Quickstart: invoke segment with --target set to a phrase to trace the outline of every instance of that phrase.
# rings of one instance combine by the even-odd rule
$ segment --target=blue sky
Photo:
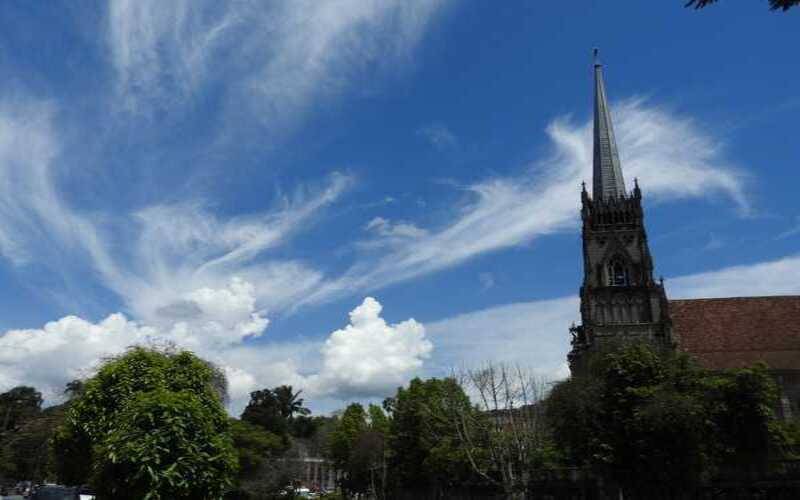
[[[286,382],[305,389],[319,410],[331,409],[349,398],[381,398],[415,374],[434,375],[489,360],[523,363],[547,377],[563,376],[569,322],[578,317],[575,297],[581,280],[578,211],[580,180],[590,181],[591,48],[600,46],[626,180],[638,177],[644,193],[651,249],[672,297],[800,293],[800,215],[795,184],[798,155],[794,118],[800,110],[800,69],[787,52],[796,40],[798,12],[774,13],[762,2],[724,2],[699,12],[682,8],[683,2],[484,2],[464,0],[237,2],[143,0],[89,4],[5,2],[0,6],[0,319],[0,388],[34,382],[53,401],[65,380],[90,373],[97,360],[136,342],[167,340],[199,352],[228,370],[235,413],[251,390]]]

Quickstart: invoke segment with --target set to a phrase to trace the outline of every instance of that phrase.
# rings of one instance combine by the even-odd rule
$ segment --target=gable
[[[774,297],[744,297],[711,299],[669,300],[670,314],[673,324],[673,335],[681,349],[691,354],[706,368],[721,369],[746,366],[762,360],[775,370],[800,370],[800,296],[778,296]]]

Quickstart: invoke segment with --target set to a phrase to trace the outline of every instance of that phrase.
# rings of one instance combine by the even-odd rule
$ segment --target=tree
[[[26,386],[17,386],[4,393],[0,394],[0,418],[2,418],[2,425],[0,432],[4,432],[15,429],[33,416],[41,411],[42,399],[42,395],[35,388]]]
[[[362,405],[354,402],[348,406],[336,423],[328,438],[328,453],[335,466],[344,472],[344,476],[341,482],[341,486],[345,493],[362,493],[366,491],[365,471],[362,463],[356,462],[354,451],[362,434],[367,428],[367,416]]]
[[[51,441],[56,429],[63,421],[67,407],[63,405],[49,407],[27,420],[5,439],[0,447],[0,476],[9,479],[42,481],[51,477],[52,468],[50,463],[51,447]]]
[[[293,392],[292,386],[283,385],[272,389],[264,389],[252,392],[249,403],[241,415],[241,419],[250,423],[257,425],[270,432],[286,437],[293,426],[294,416],[306,417],[311,412],[303,406],[303,399],[298,397],[302,391]],[[303,422],[297,426],[300,430],[307,422]]]
[[[232,485],[233,476],[237,468],[236,456],[227,432],[228,418],[221,404],[212,409],[204,405],[202,399],[187,391],[172,391],[163,388],[136,394],[117,415],[118,422],[98,445],[92,481],[100,498],[111,498],[123,500],[152,499],[184,499],[221,498],[224,491]]]
[[[770,10],[779,10],[786,11],[793,7],[800,5],[800,0],[769,0]],[[700,9],[717,2],[717,0],[690,0],[684,5],[687,7],[693,7],[696,9]]]
[[[572,378],[555,386],[546,402],[547,415],[556,441],[563,446],[573,464],[589,466],[635,496],[646,497],[655,489],[675,493],[689,488],[714,474],[719,466],[739,456],[746,457],[745,462],[756,462],[769,447],[769,427],[776,398],[776,387],[763,366],[713,374],[700,368],[685,354],[659,352],[644,344],[626,346],[594,359],[589,376]]]
[[[83,392],[72,402],[65,421],[53,439],[56,470],[61,481],[70,484],[82,484],[89,478],[94,487],[108,498],[215,498],[232,482],[236,469],[236,460],[229,432],[229,422],[221,401],[225,399],[224,378],[217,368],[189,352],[140,347],[134,347],[127,352],[104,363],[95,376],[86,381]]]
[[[391,421],[388,441],[391,452],[389,467],[397,487],[408,489],[444,489],[477,481],[463,448],[458,430],[453,426],[453,421],[464,415],[476,410],[456,380],[451,378],[441,379],[432,378],[424,381],[415,377],[406,388],[399,388],[395,397],[385,402],[384,407],[390,410]]]
[[[462,448],[474,471],[489,483],[501,487],[508,498],[524,495],[531,470],[553,463],[555,451],[545,419],[542,401],[547,387],[542,380],[519,367],[490,364],[481,369],[465,371],[459,378],[466,391],[475,395],[478,402],[479,411],[463,406],[451,426],[458,430]]]
[[[262,468],[268,460],[272,459],[284,453],[287,449],[285,441],[279,436],[264,430],[259,426],[241,420],[231,419],[231,430],[234,446],[238,455],[239,468],[239,481],[246,481],[253,478]]]
[[[304,407],[303,406],[304,399],[298,397],[302,392],[302,390],[294,392],[292,386],[288,385],[282,385],[273,389],[273,393],[277,401],[281,414],[285,419],[290,420],[297,414],[303,416],[310,414],[310,410]]]

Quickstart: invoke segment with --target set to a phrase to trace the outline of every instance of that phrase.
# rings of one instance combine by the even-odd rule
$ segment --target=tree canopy
[[[236,470],[236,459],[229,432],[229,420],[221,403],[225,396],[225,379],[217,368],[189,352],[177,352],[135,346],[123,355],[108,360],[84,386],[82,391],[72,402],[65,421],[54,438],[55,464],[60,480],[68,484],[83,484],[88,477],[98,491],[107,498],[132,499],[218,498],[233,481]]]
[[[24,386],[17,386],[4,393],[0,394],[0,425],[1,423],[0,432],[14,430],[40,411],[43,400],[41,393],[32,387]]]
[[[261,427],[268,431],[279,435],[286,436],[294,429],[293,423],[297,414],[300,419],[310,414],[310,410],[303,406],[303,399],[298,397],[302,391],[294,392],[292,386],[283,385],[274,388],[255,391],[250,394],[250,400],[241,416],[242,420]],[[307,425],[313,425],[313,422],[303,420],[296,427],[300,433],[308,432]]]
[[[800,0],[769,0],[770,9],[786,11],[793,7],[800,5]],[[709,5],[716,3],[719,0],[689,0],[685,5],[688,7],[693,7],[696,9],[701,9]]]
[[[552,425],[556,442],[563,446],[574,464],[590,466],[630,490],[643,494],[643,488],[658,487],[678,489],[696,484],[712,475],[718,466],[741,457],[750,462],[756,461],[769,447],[769,428],[777,395],[776,385],[764,366],[718,373],[703,370],[684,354],[659,352],[646,345],[632,345],[604,355],[593,364],[590,376],[572,378],[555,386],[546,403],[548,419]]]

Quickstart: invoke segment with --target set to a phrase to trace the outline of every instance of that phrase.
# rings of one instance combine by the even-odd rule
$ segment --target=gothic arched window
[[[625,286],[630,285],[629,272],[624,260],[618,256],[611,259],[608,264],[607,275],[608,273],[608,286]]]

